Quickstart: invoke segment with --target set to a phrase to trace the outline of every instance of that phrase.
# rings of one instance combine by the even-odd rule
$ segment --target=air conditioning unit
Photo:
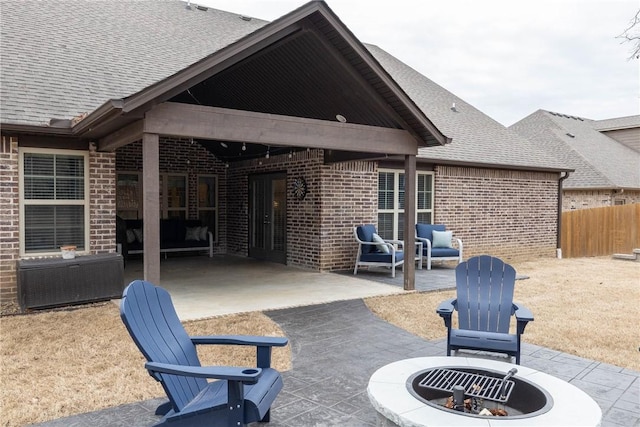
[[[79,256],[73,259],[54,258],[21,260],[17,261],[18,285],[18,301],[21,309],[41,308],[75,304],[104,300],[121,297],[124,287],[124,278],[123,257],[118,254],[98,254],[94,255]]]

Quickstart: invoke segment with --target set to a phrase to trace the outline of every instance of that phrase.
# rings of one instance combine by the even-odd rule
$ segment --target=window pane
[[[56,181],[56,199],[61,200],[84,200],[84,180],[81,178],[57,178]]]
[[[183,176],[167,176],[167,190],[168,194],[167,201],[167,208],[186,208],[186,178]]]
[[[25,153],[23,170],[24,182],[24,200],[84,200],[84,156]]]
[[[198,205],[200,208],[207,207],[216,207],[216,178],[214,177],[200,176],[198,179]]]
[[[25,205],[25,252],[31,252],[54,251],[59,250],[60,246],[69,245],[74,245],[80,250],[84,250],[84,206],[80,205],[66,206],[51,206]]]
[[[425,174],[418,174],[418,184],[417,197],[418,195],[417,209],[432,209],[432,176]]]
[[[54,177],[48,177],[46,178],[30,176],[24,176],[24,200],[54,200]]]
[[[393,239],[393,213],[378,213],[378,221],[377,230],[379,235],[384,239]]]
[[[399,205],[398,209],[402,210],[404,209],[405,193],[405,178],[404,174],[399,174],[399,195],[398,199],[399,201]]]
[[[382,172],[379,175],[378,204],[378,209],[382,210],[389,209],[393,209],[394,197],[394,173]]]
[[[417,223],[420,223],[431,224],[431,213],[429,212],[421,212],[417,214]]]

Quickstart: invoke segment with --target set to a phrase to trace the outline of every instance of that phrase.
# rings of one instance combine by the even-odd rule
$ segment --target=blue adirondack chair
[[[447,340],[447,356],[451,355],[451,350],[466,349],[481,350],[506,354],[515,357],[516,364],[520,364],[521,336],[528,322],[534,320],[533,315],[527,308],[519,304],[513,303],[513,299],[516,273],[515,269],[498,258],[482,255],[460,263],[456,268],[456,284],[457,298],[446,300],[439,305],[437,312],[444,320],[445,325],[448,329]],[[516,334],[510,334],[510,317],[515,314],[516,320]],[[452,328],[452,314],[455,309],[458,313],[458,329]]]
[[[282,378],[279,372],[270,367],[272,346],[286,346],[288,339],[281,337],[240,336],[188,336],[177,316],[170,296],[167,291],[148,282],[135,280],[124,291],[120,307],[122,320],[134,341],[147,360],[145,367],[153,378],[161,383],[170,401],[157,408],[156,415],[165,415],[156,426],[243,426],[248,423],[259,421],[269,422],[271,405],[283,386]],[[220,366],[202,367],[196,352],[195,344],[249,345],[257,348],[257,367],[234,367]],[[219,380],[208,383],[207,379]]]

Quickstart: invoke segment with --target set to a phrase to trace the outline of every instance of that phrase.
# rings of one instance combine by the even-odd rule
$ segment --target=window
[[[198,208],[198,218],[202,223],[203,225],[208,226],[208,230],[213,234],[214,241],[217,241],[217,177],[214,175],[198,175]]]
[[[161,213],[162,218],[174,218],[187,219],[187,209],[188,205],[187,200],[187,179],[186,175],[179,175],[168,174],[162,175],[163,187],[163,198],[162,203],[163,209]]]
[[[385,239],[403,239],[404,221],[404,200],[405,176],[403,172],[395,170],[380,170],[379,174],[378,189],[378,221],[377,228],[379,235]],[[431,223],[433,215],[433,174],[430,172],[417,172],[416,203],[416,214],[417,222],[426,223]]]
[[[20,255],[44,255],[60,253],[60,246],[73,245],[80,251],[88,251],[88,227],[89,221],[88,180],[86,176],[88,169],[88,153],[69,150],[54,150],[26,148],[19,151],[20,167],[19,181],[20,189]]]
[[[136,172],[117,172],[116,205],[117,215],[124,219],[137,219],[142,218],[141,184],[140,174]]]

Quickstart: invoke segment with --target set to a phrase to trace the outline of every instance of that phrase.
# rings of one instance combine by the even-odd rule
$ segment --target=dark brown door
[[[249,234],[249,256],[258,259],[286,264],[286,175],[282,173],[268,174],[254,175],[249,178],[249,209],[250,213]]]

